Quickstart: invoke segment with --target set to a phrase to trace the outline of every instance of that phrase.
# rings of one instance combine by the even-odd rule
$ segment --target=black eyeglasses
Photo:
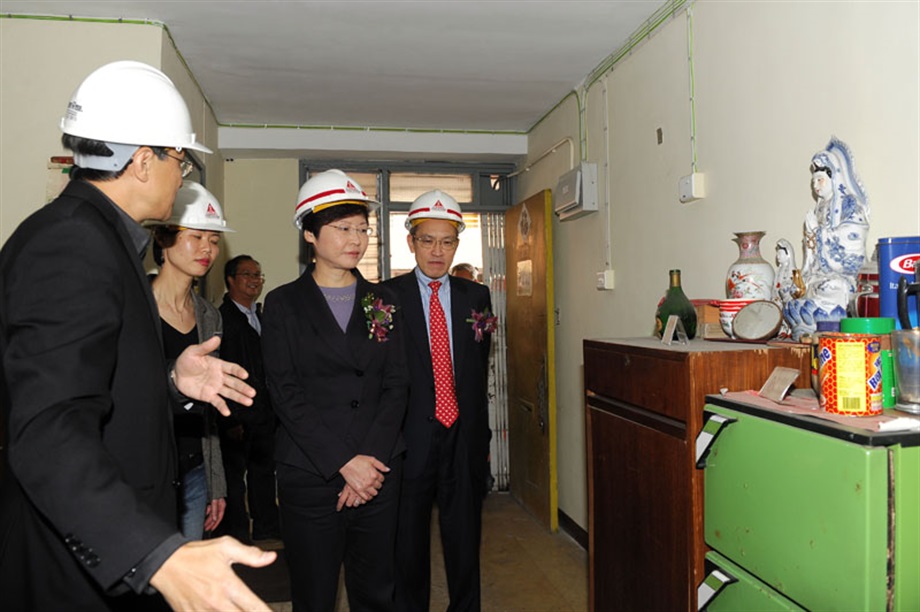
[[[266,276],[262,273],[248,272],[238,272],[233,276],[241,276],[251,280],[255,280],[264,281]]]
[[[182,178],[186,178],[195,168],[195,167],[192,161],[188,159],[183,159],[172,155],[167,151],[165,155],[179,162],[180,166],[181,174]]]

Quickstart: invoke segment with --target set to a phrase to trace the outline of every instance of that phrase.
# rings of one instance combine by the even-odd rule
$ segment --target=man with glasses
[[[163,152],[166,156],[179,161],[181,176],[184,180],[184,178],[188,177],[195,168],[194,163],[188,158],[182,158],[168,152],[168,150]]]
[[[261,344],[261,304],[257,303],[265,284],[260,263],[248,255],[238,255],[225,264],[224,275],[227,292],[219,309],[223,320],[222,357],[244,367],[250,375],[247,382],[257,390],[253,405],[248,408],[229,401],[233,416],[220,422],[221,445],[227,482],[227,509],[218,533],[230,535],[245,542],[251,539],[258,541],[280,539],[280,531],[276,492],[274,453],[274,436],[276,420],[265,383]],[[252,520],[252,530],[250,535],[250,515]],[[245,506],[248,497],[249,513]]]
[[[177,453],[171,416],[171,400],[180,395],[210,403],[229,415],[223,396],[248,405],[253,391],[237,377],[246,377],[242,368],[208,356],[220,346],[218,337],[187,348],[172,364],[165,361],[157,306],[141,262],[150,237],[142,222],[169,219],[182,179],[182,163],[188,150],[211,153],[195,138],[186,104],[172,82],[161,71],[139,62],[109,63],[90,74],[74,92],[61,123],[64,147],[74,151],[74,166],[64,193],[21,223],[0,250],[0,400],[6,423],[0,490],[0,597],[7,610],[143,610],[168,606],[178,609],[269,610],[232,571],[232,562],[264,567],[276,557],[228,538],[192,543],[179,533],[177,518],[176,479]]]
[[[477,610],[481,609],[479,557],[483,495],[487,482],[490,433],[488,418],[487,378],[491,336],[488,328],[477,329],[478,321],[492,320],[489,288],[449,274],[464,225],[460,206],[452,196],[437,190],[420,195],[411,205],[406,224],[409,233],[408,244],[418,264],[413,271],[385,282],[400,296],[400,306],[408,331],[405,344],[410,375],[410,394],[403,432],[407,447],[400,500],[397,539],[397,610],[428,611],[430,599],[430,528],[433,503],[437,503],[442,546],[450,600],[449,610]]]

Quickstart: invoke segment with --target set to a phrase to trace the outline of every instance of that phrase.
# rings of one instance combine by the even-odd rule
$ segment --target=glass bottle
[[[670,286],[660,303],[656,312],[656,335],[661,338],[670,315],[677,315],[681,321],[689,339],[693,339],[696,335],[697,319],[696,311],[693,305],[684,293],[681,286],[681,270],[669,270],[670,280]]]

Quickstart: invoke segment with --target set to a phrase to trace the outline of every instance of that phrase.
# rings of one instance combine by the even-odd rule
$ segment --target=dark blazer
[[[223,337],[221,342],[220,353],[223,359],[241,365],[249,374],[247,381],[257,392],[252,406],[246,407],[231,401],[227,402],[234,416],[220,420],[221,429],[228,429],[242,423],[250,427],[262,427],[273,431],[275,418],[272,411],[269,392],[266,386],[260,334],[250,325],[246,316],[235,304],[226,293],[219,308],[223,323]]]
[[[470,450],[470,456],[476,458],[472,466],[476,477],[485,478],[491,435],[489,425],[487,387],[491,334],[483,334],[482,342],[476,342],[471,324],[467,322],[473,312],[491,311],[490,293],[486,286],[461,278],[449,277],[450,286],[453,347],[452,357],[455,374],[455,386],[460,416],[458,421],[463,438]],[[408,408],[403,431],[406,440],[407,450],[404,466],[404,478],[410,479],[419,475],[428,456],[433,431],[435,401],[433,372],[429,339],[418,280],[414,271],[384,282],[384,286],[396,291],[407,327],[406,349],[411,382]]]
[[[2,401],[8,429],[4,446],[9,469],[0,476],[0,594],[8,609],[105,609],[109,604],[102,592],[142,588],[157,567],[132,572],[150,552],[166,543],[168,557],[182,542],[177,530],[174,480],[176,462],[167,376],[156,305],[135,247],[113,204],[91,184],[72,181],[57,200],[34,213],[19,226],[0,251],[0,350],[2,354]]]
[[[330,481],[338,476],[338,470],[357,454],[370,455],[385,463],[405,450],[400,430],[406,407],[408,380],[402,343],[402,326],[398,316],[384,343],[369,337],[366,316],[361,307],[361,299],[371,292],[388,304],[396,303],[393,294],[382,286],[368,283],[356,269],[357,285],[354,307],[345,332],[339,327],[309,269],[301,277],[270,292],[266,297],[262,327],[262,341],[265,372],[273,406],[280,421],[276,441],[275,457],[278,462],[301,468]]]

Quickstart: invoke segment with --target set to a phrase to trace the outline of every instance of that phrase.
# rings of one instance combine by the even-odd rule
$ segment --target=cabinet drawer
[[[645,355],[625,347],[622,351],[614,345],[602,349],[591,346],[585,346],[585,390],[590,393],[638,406],[683,422],[687,422],[688,398],[690,392],[685,353],[662,353],[658,356]]]
[[[804,609],[724,557],[713,551],[706,555],[706,578],[698,590],[698,601],[700,606],[710,612],[729,611],[734,612],[742,610],[748,612],[791,611],[799,611]],[[727,578],[731,580],[719,588],[719,583]]]
[[[705,493],[704,530],[706,543],[788,597],[810,609],[844,609],[881,610],[886,609],[888,534],[888,459],[885,447],[868,447],[710,404],[705,410],[734,420],[713,441],[704,472]]]

